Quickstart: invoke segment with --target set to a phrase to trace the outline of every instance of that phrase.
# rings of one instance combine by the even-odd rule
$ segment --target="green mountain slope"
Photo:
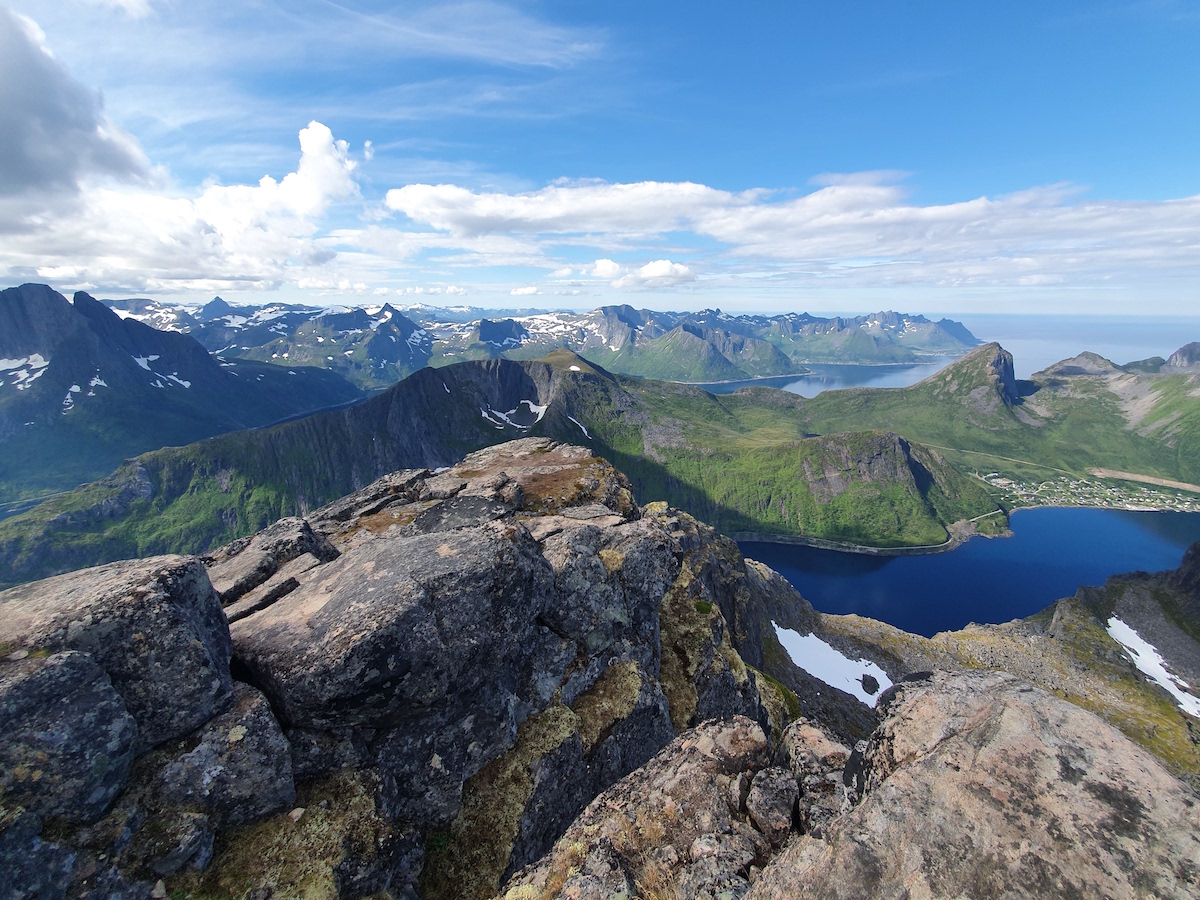
[[[0,582],[10,582],[109,559],[171,550],[192,552],[253,531],[281,515],[310,510],[398,468],[446,466],[472,449],[524,435],[543,435],[591,447],[629,475],[642,501],[667,500],[731,534],[752,532],[898,548],[943,544],[953,523],[988,516],[992,525],[1004,524],[994,494],[972,471],[1084,476],[1093,466],[1194,483],[1200,481],[1200,372],[1189,364],[1118,367],[1092,354],[1065,361],[1022,383],[1014,380],[1011,355],[994,344],[979,348],[927,380],[908,388],[836,390],[809,400],[773,389],[753,388],[720,397],[687,385],[615,376],[566,350],[526,363],[497,359],[422,370],[382,394],[348,409],[142,455],[105,480],[56,498],[0,525]]]
[[[260,528],[282,515],[310,510],[398,468],[446,465],[472,449],[524,435],[545,435],[591,447],[627,470],[643,502],[663,498],[714,521],[724,530],[800,534],[892,546],[944,543],[947,523],[996,510],[985,488],[960,476],[935,454],[890,435],[840,435],[810,440],[800,431],[800,399],[773,390],[763,397],[715,396],[691,386],[616,377],[565,351],[534,363],[493,360],[422,370],[387,391],[356,406],[267,428],[225,435],[196,444],[144,454],[104,480],[56,498],[0,524],[0,582],[10,583],[109,559],[167,551],[194,552]]]
[[[816,434],[836,430],[890,429],[912,440],[954,451],[950,457],[968,468],[1025,474],[1031,471],[1083,475],[1095,466],[1200,484],[1200,369],[1165,365],[1148,372],[1135,365],[1120,367],[1092,353],[1055,364],[1022,383],[1012,379],[1012,357],[995,343],[978,348],[935,375],[909,388],[877,390],[855,389],[822,394],[804,404],[804,426]]]

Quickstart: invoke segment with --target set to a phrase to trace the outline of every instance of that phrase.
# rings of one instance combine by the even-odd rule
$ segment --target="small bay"
[[[907,631],[928,636],[974,623],[999,623],[1033,614],[1060,598],[1073,595],[1080,585],[1100,585],[1112,575],[1139,570],[1158,571],[1177,568],[1186,549],[1200,538],[1200,513],[1148,512],[1108,509],[1043,507],[1016,511],[1011,518],[1012,538],[974,538],[953,551],[918,556],[874,556],[768,542],[740,542],[742,553],[781,572],[818,611],[837,614],[856,613],[886,622]]]

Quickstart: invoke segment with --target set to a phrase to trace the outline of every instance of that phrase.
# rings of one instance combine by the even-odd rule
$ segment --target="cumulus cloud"
[[[0,196],[42,191],[75,191],[85,176],[106,175],[124,179],[142,179],[148,174],[149,166],[136,142],[105,117],[101,96],[77,82],[47,48],[44,35],[34,21],[0,6]]]
[[[613,287],[625,289],[656,289],[673,287],[695,280],[695,275],[687,266],[665,259],[661,259],[646,264],[613,281]]]
[[[328,126],[313,121],[299,133],[301,153],[297,169],[278,180],[267,174],[255,185],[210,185],[193,198],[171,197],[145,189],[88,188],[71,216],[35,216],[33,225],[11,232],[0,245],[0,263],[12,268],[34,266],[43,279],[74,286],[101,285],[148,291],[209,290],[239,284],[247,288],[272,288],[292,279],[305,286],[360,290],[354,273],[335,277],[313,274],[338,258],[329,238],[321,234],[322,219],[332,204],[358,196],[358,187],[346,142],[335,140]]]
[[[541,291],[535,286],[525,286],[523,287],[514,288],[510,291],[510,295],[515,296],[528,296],[541,294]]]
[[[618,277],[623,271],[621,266],[611,259],[604,258],[602,259],[597,259],[594,264],[584,269],[586,273],[599,278],[610,279]]]

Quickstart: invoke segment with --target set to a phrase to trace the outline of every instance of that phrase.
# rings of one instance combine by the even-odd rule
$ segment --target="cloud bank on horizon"
[[[396,142],[350,141],[316,118],[299,130],[299,157],[254,182],[181,181],[174,158],[164,160],[114,120],[99,92],[73,75],[33,17],[0,7],[0,267],[9,283],[39,279],[60,288],[198,299],[215,294],[344,302],[348,296],[449,295],[483,306],[521,303],[578,307],[616,301],[677,308],[719,305],[734,309],[847,308],[894,295],[898,306],[921,296],[926,309],[961,309],[1003,297],[1014,309],[1104,312],[1139,296],[1141,310],[1193,314],[1200,276],[1200,195],[1147,199],[1096,199],[1078,184],[1058,183],[939,202],[921,202],[904,172],[884,170],[807,174],[805,190],[769,185],[729,190],[690,180],[553,178],[542,181],[470,177],[395,182],[387,161]],[[451,28],[432,7],[419,9],[403,22],[374,18],[402,49],[425,39],[428,53],[496,66],[560,69],[602,52],[602,36],[541,24],[498,4],[472,4],[462,28]],[[149,0],[90,0],[92,6],[144,28],[161,14]],[[496,28],[539,29],[528,49],[496,45]]]

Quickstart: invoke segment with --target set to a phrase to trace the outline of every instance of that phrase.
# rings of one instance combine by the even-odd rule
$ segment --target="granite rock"
[[[245,684],[235,683],[231,708],[211,720],[189,738],[196,745],[166,765],[159,776],[160,798],[167,803],[204,810],[218,827],[241,825],[294,806],[295,798],[290,747],[261,692]]]
[[[75,650],[89,654],[106,674],[138,726],[139,752],[189,732],[226,707],[233,691],[230,670],[231,647],[227,622],[203,566],[196,560],[175,555],[114,563],[63,575],[0,592],[0,628],[10,652]]]
[[[0,662],[0,790],[5,802],[19,804],[42,817],[70,822],[91,822],[101,817],[126,781],[137,744],[137,727],[107,677],[87,654],[66,650],[44,658],[31,657],[15,662]]]
[[[1200,885],[1200,804],[1193,791],[1164,770],[1156,759],[1095,716],[1004,672],[983,672],[955,676],[943,674],[897,686],[883,699],[886,716],[866,747],[865,797],[858,806],[831,822],[822,839],[806,836],[788,845],[765,869],[748,896],[757,900],[805,897],[1078,897],[1195,897]]]

